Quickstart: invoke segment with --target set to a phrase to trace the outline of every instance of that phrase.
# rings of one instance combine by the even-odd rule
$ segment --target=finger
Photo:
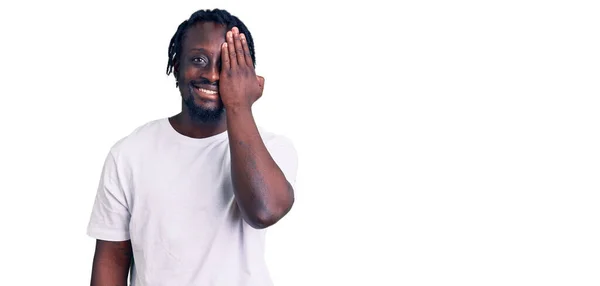
[[[231,69],[231,65],[229,57],[228,46],[228,45],[225,41],[222,45],[221,50],[221,54],[222,70],[225,71],[229,70]]]
[[[233,37],[233,33],[230,31],[228,31],[226,36],[227,40],[227,45],[229,54],[230,66],[231,69],[236,69],[238,65],[236,54]]]
[[[264,77],[261,76],[257,76],[257,81],[258,79],[260,90],[260,94],[259,92],[258,96],[255,101],[261,98],[263,94],[264,88]]]
[[[245,36],[242,32],[240,35],[240,36],[244,52],[246,64],[250,67],[254,67],[253,66],[252,58],[250,53],[249,48],[246,37]]]
[[[246,65],[246,63],[244,53],[241,42],[240,37],[239,31],[237,27],[233,27],[232,32],[233,30],[233,37],[237,58],[237,62],[239,66]]]
[[[265,80],[264,77],[260,76],[256,76],[259,83],[259,85],[261,89],[261,91],[264,90],[264,84]]]

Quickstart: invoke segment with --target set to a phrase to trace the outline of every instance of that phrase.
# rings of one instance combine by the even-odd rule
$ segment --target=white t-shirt
[[[111,149],[105,161],[87,232],[93,238],[110,241],[123,241],[131,239],[134,261],[131,278],[131,286],[186,286],[190,285],[249,286],[266,286],[273,285],[264,259],[264,241],[265,229],[255,229],[244,221],[235,202],[230,173],[230,153],[227,131],[201,140],[182,135],[173,129],[167,118],[147,122],[116,143]],[[298,160],[296,151],[291,141],[285,137],[259,129],[262,139],[270,153],[292,186],[295,182]]]

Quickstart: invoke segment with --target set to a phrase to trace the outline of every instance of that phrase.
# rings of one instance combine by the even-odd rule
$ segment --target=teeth
[[[214,91],[201,88],[198,88],[198,90],[204,93],[211,94],[217,94],[217,91]]]

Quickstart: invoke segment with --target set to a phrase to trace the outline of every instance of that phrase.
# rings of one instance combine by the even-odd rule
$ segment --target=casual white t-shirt
[[[197,285],[266,286],[273,285],[264,259],[264,241],[265,229],[255,229],[244,221],[235,202],[230,173],[230,153],[227,131],[201,140],[182,135],[173,129],[166,117],[146,123],[116,143],[111,149],[105,161],[87,232],[93,238],[110,241],[120,241],[131,240],[134,258],[130,285],[141,286],[187,286]],[[259,129],[262,139],[270,153],[290,183],[294,186],[298,162],[297,153],[291,141],[285,137]]]

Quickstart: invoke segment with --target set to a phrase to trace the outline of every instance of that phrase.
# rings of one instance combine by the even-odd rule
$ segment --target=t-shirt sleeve
[[[276,163],[282,171],[290,184],[294,187],[296,182],[296,178],[298,169],[298,155],[294,145],[291,140],[286,137],[282,136],[278,136],[273,139],[266,145],[269,152],[271,156]]]
[[[87,230],[88,235],[97,239],[112,241],[124,241],[130,239],[129,230],[130,213],[127,201],[127,197],[119,177],[119,172],[114,154],[110,152],[105,160],[101,175],[100,180],[92,210],[91,216]]]

